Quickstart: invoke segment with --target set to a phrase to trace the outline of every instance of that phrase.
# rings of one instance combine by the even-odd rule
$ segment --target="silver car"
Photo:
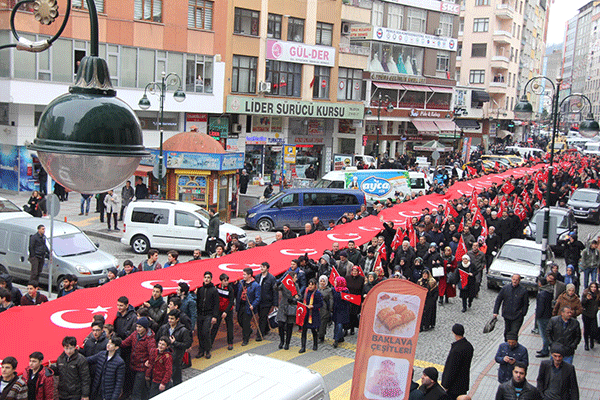
[[[554,257],[552,250],[548,247],[547,259],[543,269],[541,268],[542,252],[542,245],[530,240],[518,239],[509,239],[502,247],[494,259],[487,274],[487,284],[488,288],[499,288],[511,282],[511,276],[518,273],[521,277],[521,284],[525,286],[528,290],[537,290],[536,278],[541,275],[545,274]]]

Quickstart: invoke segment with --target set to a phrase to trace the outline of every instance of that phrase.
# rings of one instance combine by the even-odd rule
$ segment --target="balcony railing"
[[[367,47],[356,45],[349,44],[345,43],[340,43],[339,45],[339,49],[340,53],[351,54],[363,56],[369,56],[370,54],[370,49]]]
[[[373,0],[342,0],[342,4],[363,8],[368,9],[372,9],[373,4]]]

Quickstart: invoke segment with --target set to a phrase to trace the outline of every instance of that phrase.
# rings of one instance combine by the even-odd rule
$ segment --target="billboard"
[[[359,189],[364,193],[368,200],[373,201],[378,200],[383,201],[388,198],[395,197],[395,192],[410,193],[410,180],[408,171],[387,171],[366,170],[362,171],[344,172],[344,187],[351,189]]]

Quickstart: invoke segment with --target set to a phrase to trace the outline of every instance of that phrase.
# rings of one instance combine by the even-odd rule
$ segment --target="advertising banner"
[[[367,295],[363,303],[359,328],[360,334],[358,338],[350,399],[354,400],[367,399],[371,400],[394,399],[408,399],[413,366],[423,310],[428,289],[406,280],[389,279],[376,285]]]
[[[410,193],[410,180],[408,171],[380,171],[367,170],[363,171],[345,172],[345,188],[349,188],[360,189],[370,201],[380,200],[381,201],[394,196],[395,192]]]
[[[335,48],[333,47],[314,45],[308,45],[303,43],[282,41],[283,40],[267,39],[267,59],[281,61],[317,65],[335,67]]]
[[[334,155],[334,166],[333,170],[338,171],[338,170],[342,170],[346,167],[353,165],[354,161],[354,159],[353,155],[335,154]]]
[[[296,162],[296,147],[292,145],[287,145],[282,147],[284,147],[284,163],[293,164],[297,163]]]
[[[392,43],[428,48],[450,51],[456,51],[457,45],[457,39],[449,37],[436,36],[418,32],[406,31],[375,26],[369,26],[362,25],[352,27],[350,36],[351,40],[367,39]]]
[[[260,98],[240,96],[228,96],[226,108],[227,113],[279,116],[326,118],[363,119],[364,115],[364,104],[352,104],[290,100],[282,100],[274,98]]]

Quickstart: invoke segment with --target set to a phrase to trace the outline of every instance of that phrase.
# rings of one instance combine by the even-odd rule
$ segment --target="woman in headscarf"
[[[553,316],[558,316],[562,308],[566,306],[570,307],[573,312],[572,318],[576,318],[583,312],[582,304],[579,297],[576,293],[574,284],[570,283],[566,285],[566,291],[561,294],[557,299],[553,311]]]
[[[594,348],[596,337],[596,333],[598,329],[597,316],[600,305],[600,293],[598,290],[598,285],[596,282],[592,282],[587,289],[584,290],[582,297],[582,304],[583,310],[582,314],[583,324],[583,332],[585,347],[586,351]]]
[[[473,300],[475,297],[477,288],[476,287],[476,281],[471,264],[469,255],[462,255],[462,260],[458,267],[460,271],[461,271],[469,277],[466,280],[466,285],[461,284],[465,281],[461,276],[459,283],[460,287],[460,296],[462,299],[462,304],[463,306],[462,311],[463,313],[467,311],[467,306],[471,308]]]
[[[320,309],[323,305],[323,300],[321,294],[317,289],[317,283],[316,279],[312,278],[308,281],[308,285],[302,294],[303,302],[308,309],[304,319],[304,323],[302,327],[301,340],[301,348],[298,353],[304,353],[306,350],[307,334],[309,329],[311,330],[313,338],[313,351],[318,350],[318,338],[317,331],[321,324],[320,313]]]
[[[575,275],[575,270],[573,265],[569,264],[567,267],[565,276],[564,277],[564,283],[567,284],[572,283],[575,287],[575,293],[579,293],[579,280],[576,274]]]
[[[455,258],[450,247],[446,246],[444,249],[444,252],[442,256],[442,263],[444,270],[444,276],[440,277],[438,282],[439,304],[442,305],[445,297],[445,302],[448,303],[450,298],[456,297],[456,290],[455,286],[447,283],[447,277],[449,273],[455,270],[457,266]]]
[[[359,295],[362,297],[365,280],[364,276],[360,275],[358,266],[354,265],[351,270],[346,276],[347,287],[350,294]],[[350,306],[350,323],[348,328],[350,329],[350,334],[353,335],[355,330],[359,325],[359,319],[361,310],[361,306],[351,303]]]
[[[430,330],[435,327],[436,317],[436,300],[438,296],[438,284],[431,274],[428,268],[423,271],[422,277],[419,279],[418,284],[428,290],[424,307],[420,331],[426,331]]]
[[[318,289],[321,294],[323,301],[323,305],[320,309],[321,324],[319,328],[319,342],[323,344],[326,333],[327,326],[331,320],[333,303],[333,298],[332,289],[329,285],[328,278],[326,275],[321,275],[319,278],[319,289]]]
[[[381,279],[376,272],[369,272],[367,275],[367,281],[364,286],[363,291],[363,298],[365,298],[369,291],[378,283],[385,279],[383,275],[383,270]]]
[[[349,308],[350,303],[341,297],[345,293],[349,293],[346,285],[346,281],[344,277],[338,276],[335,280],[335,287],[333,293],[333,313],[332,318],[334,325],[334,342],[333,347],[337,348],[339,342],[344,342],[344,324],[348,324],[350,321],[349,313],[350,307]]]

